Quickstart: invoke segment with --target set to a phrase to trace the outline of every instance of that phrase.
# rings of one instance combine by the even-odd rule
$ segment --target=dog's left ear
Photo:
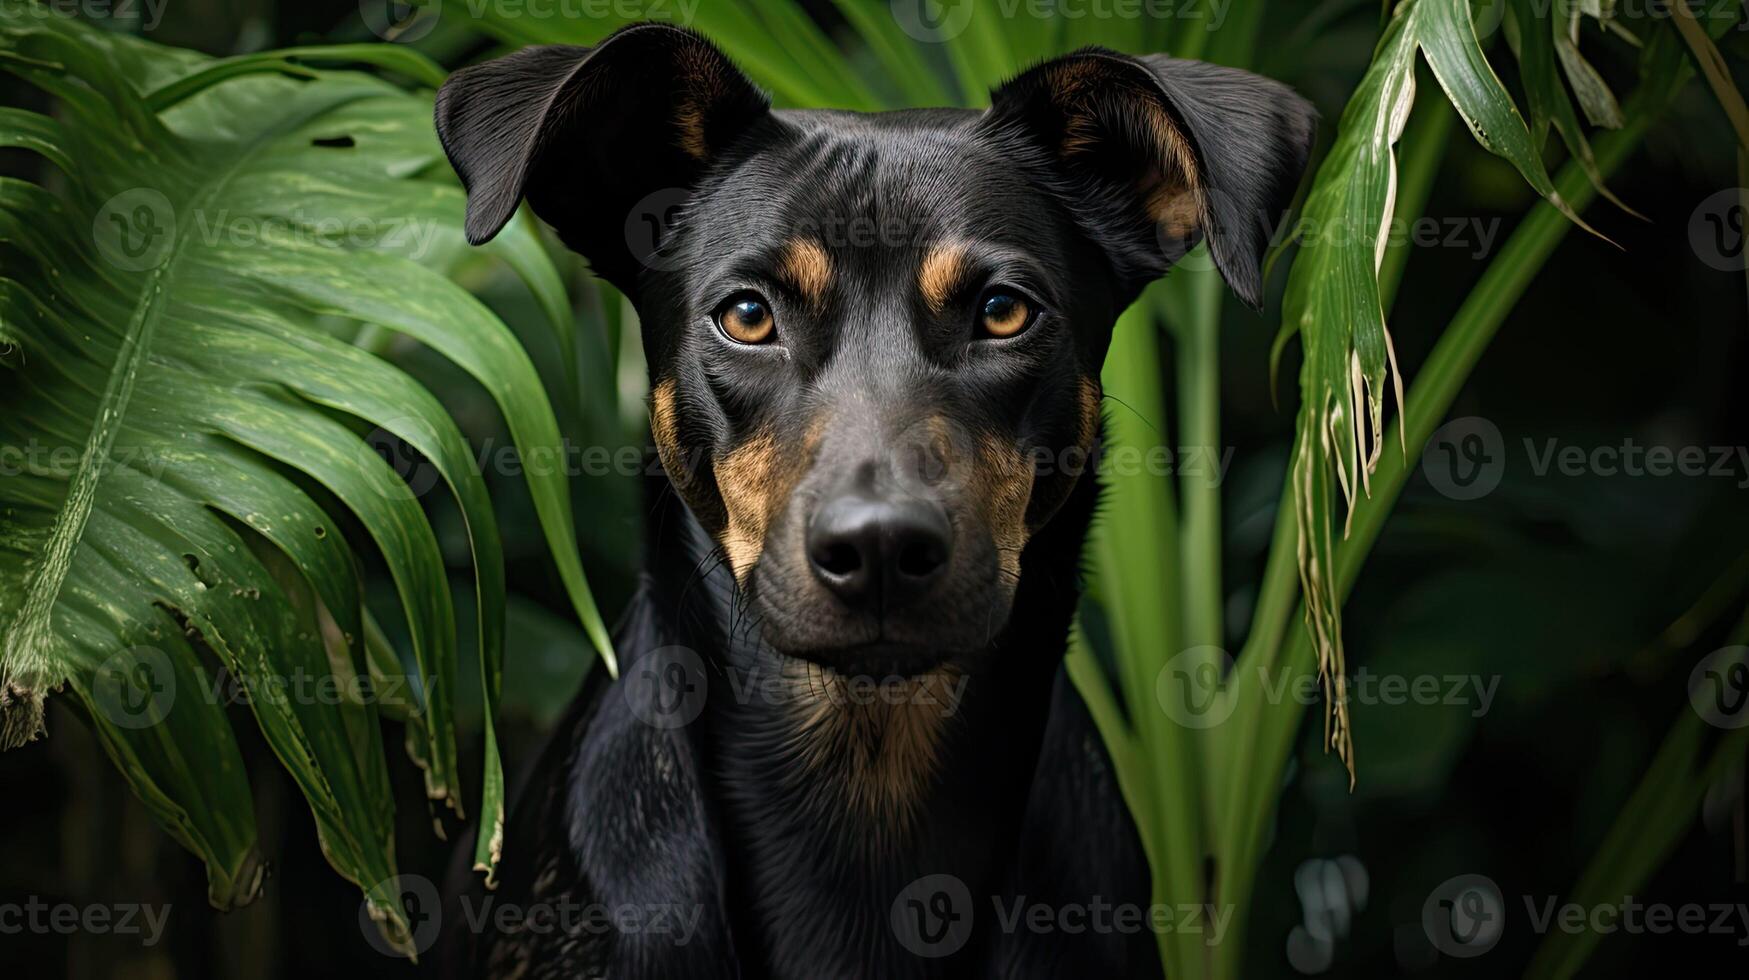
[[[1101,49],[1088,49],[1034,67],[994,91],[984,126],[1038,172],[1037,176],[1066,202],[1086,233],[1105,250],[1126,290],[1125,303],[1199,241],[1206,239],[1217,268],[1238,296],[1254,307],[1262,305],[1262,258],[1298,186],[1312,145],[1316,115],[1312,105],[1284,85],[1244,71],[1159,55],[1136,58]]]
[[[714,45],[690,30],[659,23],[638,23],[619,30],[592,49],[559,45],[533,47],[455,72],[438,91],[434,118],[440,141],[468,193],[465,231],[473,245],[493,238],[510,219],[524,195],[534,210],[600,273],[628,294],[634,294],[640,263],[649,257],[635,252],[663,229],[641,230],[644,241],[633,242],[640,218],[655,220],[680,203],[724,149],[768,119],[769,100]]]

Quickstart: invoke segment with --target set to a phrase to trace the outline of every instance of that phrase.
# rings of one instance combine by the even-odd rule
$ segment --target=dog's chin
[[[904,643],[877,642],[830,648],[789,649],[773,644],[780,654],[820,666],[839,676],[880,680],[918,677],[956,663],[963,663],[966,652]]]

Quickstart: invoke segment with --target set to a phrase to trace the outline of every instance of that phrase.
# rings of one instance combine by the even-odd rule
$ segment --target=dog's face
[[[1302,172],[1311,137],[1311,108],[1279,84],[1198,63],[1087,51],[1038,66],[994,92],[990,111],[930,110],[880,114],[770,111],[766,100],[715,48],[686,30],[641,24],[593,48],[535,48],[455,74],[438,98],[438,133],[469,190],[468,234],[477,242],[497,233],[522,197],[639,308],[650,366],[652,431],[672,484],[719,545],[777,650],[855,673],[916,673],[985,648],[1006,622],[1018,582],[1021,551],[1084,475],[1099,428],[1099,375],[1116,315],[1193,244],[1206,238],[1217,266],[1244,299],[1258,302],[1261,253]]]

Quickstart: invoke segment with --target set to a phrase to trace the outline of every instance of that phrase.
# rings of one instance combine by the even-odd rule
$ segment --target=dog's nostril
[[[849,575],[861,569],[862,565],[862,557],[858,549],[852,544],[841,542],[823,544],[823,546],[815,548],[811,559],[822,570],[833,575]]]
[[[897,567],[901,574],[915,578],[921,578],[931,575],[944,564],[946,556],[943,544],[933,539],[924,539],[909,541],[902,547],[898,558]]]

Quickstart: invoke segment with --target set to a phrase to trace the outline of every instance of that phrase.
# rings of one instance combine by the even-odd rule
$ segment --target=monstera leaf
[[[80,26],[10,0],[0,0],[0,67],[54,98],[54,115],[0,108],[0,144],[44,159],[42,183],[0,177],[0,639],[0,707],[8,749],[42,733],[44,697],[69,689],[121,772],[167,830],[208,864],[210,900],[221,908],[250,900],[261,884],[250,789],[225,706],[243,701],[310,805],[328,861],[364,890],[387,935],[405,944],[407,926],[397,900],[391,799],[379,714],[403,719],[432,804],[462,811],[451,710],[457,636],[442,557],[416,492],[374,447],[384,440],[423,456],[463,513],[476,581],[484,690],[495,703],[504,636],[504,567],[493,510],[462,434],[430,391],[353,340],[390,331],[427,345],[469,371],[496,398],[523,453],[558,452],[558,427],[533,365],[503,323],[443,273],[462,253],[463,194],[450,180],[429,120],[437,68],[401,49],[319,49],[215,61]],[[563,474],[524,468],[556,564],[586,630],[605,657],[611,651],[579,564]],[[563,289],[531,226],[521,219],[492,248],[527,282],[562,339],[570,317]],[[403,666],[361,604],[361,565],[377,560],[393,580],[411,635],[411,659]],[[488,710],[478,811],[480,868],[496,862],[504,781]],[[371,61],[418,81],[415,93],[368,74],[313,69],[312,59]]]

